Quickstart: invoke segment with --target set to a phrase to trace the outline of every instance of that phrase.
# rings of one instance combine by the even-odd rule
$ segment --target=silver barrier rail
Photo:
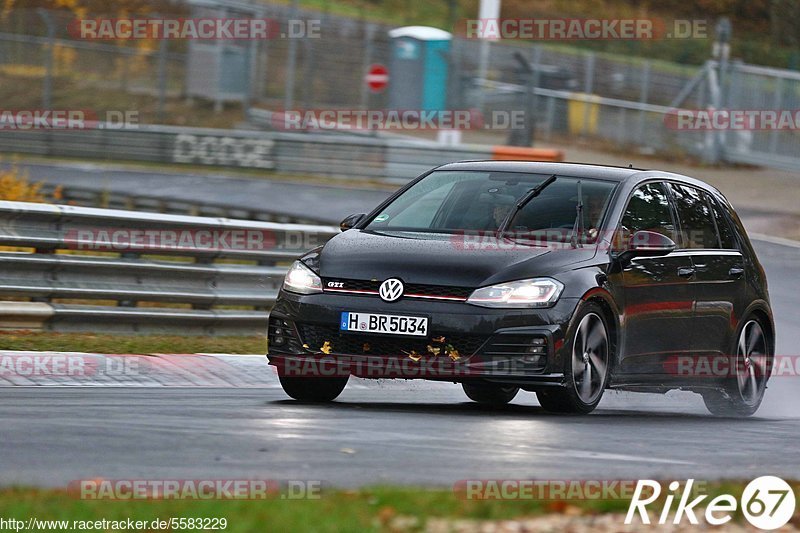
[[[205,203],[153,195],[148,195],[119,192],[104,188],[94,188],[48,183],[42,183],[41,191],[46,198],[53,198],[60,203],[79,206],[188,215],[210,217],[220,217],[283,223],[324,224],[324,221],[318,220],[311,214],[298,216],[257,209],[251,209],[219,203]]]
[[[275,301],[287,265],[302,252],[322,244],[338,231],[337,227],[305,224],[292,224],[42,204],[0,201],[0,320],[0,329],[45,329],[61,331],[144,332],[223,335],[264,333],[269,309]]]
[[[84,129],[0,129],[0,152],[122,161],[132,161],[242,168],[312,176],[385,180],[405,183],[434,166],[457,160],[472,159],[492,159],[491,147],[466,145],[448,146],[429,141],[337,134],[272,132],[146,125],[119,127],[106,123],[88,124]]]

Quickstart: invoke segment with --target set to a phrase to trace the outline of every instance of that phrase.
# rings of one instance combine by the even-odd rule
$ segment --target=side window
[[[675,228],[665,187],[663,183],[647,183],[637,188],[632,195],[622,219],[622,238],[626,238],[637,231],[646,230],[662,234],[675,240]]]
[[[719,244],[713,214],[708,204],[699,190],[685,185],[677,184],[669,184],[674,197],[681,229],[682,244],[683,248],[699,249],[708,248],[719,248]]]
[[[738,245],[731,226],[728,220],[723,213],[723,208],[718,201],[709,195],[706,195],[707,202],[711,207],[716,224],[720,240],[721,248],[726,249],[738,249]]]

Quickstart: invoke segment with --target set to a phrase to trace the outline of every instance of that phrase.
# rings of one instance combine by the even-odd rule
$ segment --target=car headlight
[[[282,288],[287,291],[302,294],[322,293],[322,286],[321,279],[310,269],[297,259],[292,265],[285,276]]]
[[[556,303],[565,286],[558,281],[547,278],[538,278],[508,282],[477,289],[468,298],[467,303],[478,306],[504,308],[516,308],[549,307]]]

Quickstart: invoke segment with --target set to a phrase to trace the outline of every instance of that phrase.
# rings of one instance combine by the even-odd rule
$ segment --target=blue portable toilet
[[[440,29],[424,26],[408,26],[394,29],[388,32],[391,42],[391,51],[389,97],[390,107],[394,109],[417,109],[429,111],[437,111],[446,109],[448,72],[448,58],[453,34]]]

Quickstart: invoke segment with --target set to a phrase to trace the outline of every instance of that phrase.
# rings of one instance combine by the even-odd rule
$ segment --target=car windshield
[[[419,231],[448,233],[469,231],[492,232],[500,229],[509,215],[515,210],[517,202],[535,187],[546,181],[552,175],[502,172],[465,171],[435,171],[412,186],[387,206],[370,221],[365,229],[374,230]],[[514,237],[563,241],[565,236],[571,234],[575,223],[579,189],[584,206],[581,241],[586,242],[595,240],[616,183],[597,179],[556,176],[556,180],[549,184],[512,217],[505,234]]]

